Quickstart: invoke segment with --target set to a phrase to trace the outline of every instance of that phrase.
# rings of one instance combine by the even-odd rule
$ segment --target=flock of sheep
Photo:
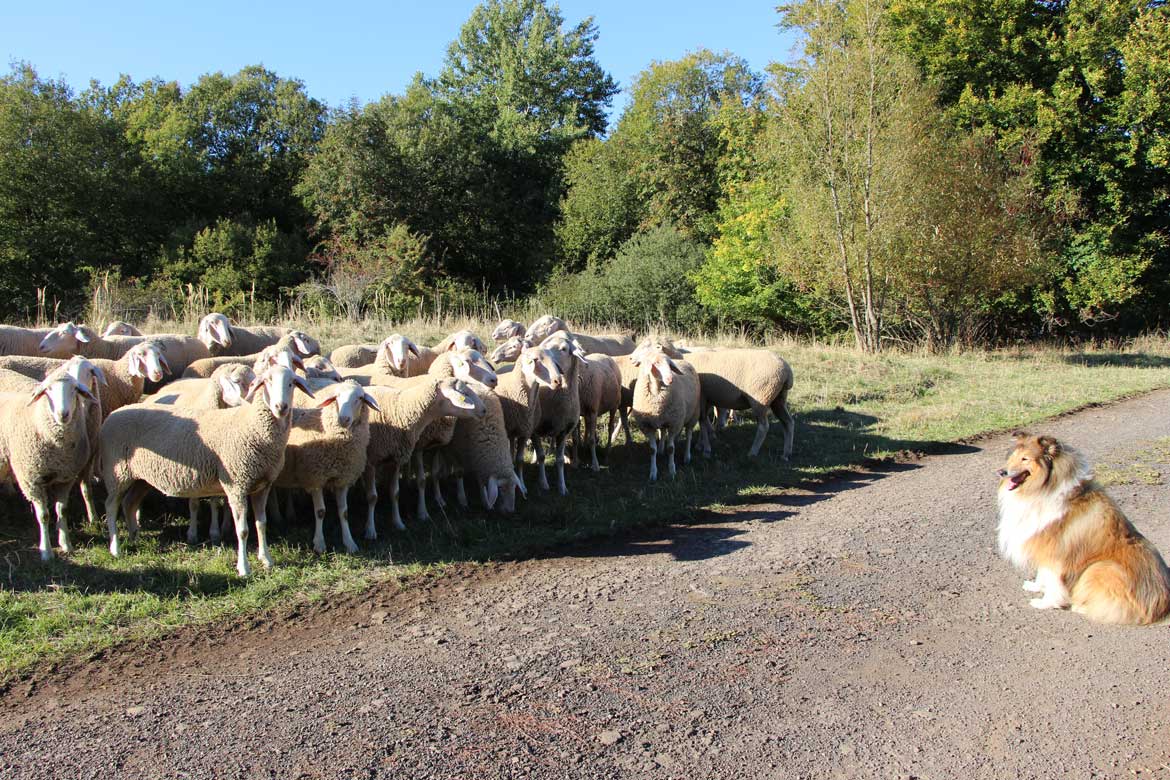
[[[689,462],[696,425],[704,455],[710,454],[710,440],[732,410],[750,410],[759,424],[749,455],[757,455],[768,430],[770,411],[784,424],[784,458],[790,456],[795,424],[786,404],[793,376],[786,362],[769,350],[684,347],[651,336],[636,345],[631,337],[573,333],[562,319],[546,315],[528,326],[504,319],[491,335],[499,345],[485,358],[488,348],[472,331],[459,331],[429,349],[397,333],[380,343],[340,347],[325,359],[316,340],[302,331],[276,327],[240,327],[218,312],[202,318],[196,335],[142,334],[126,323],[112,323],[103,334],[68,321],[50,330],[0,326],[0,481],[15,483],[32,504],[40,530],[41,558],[53,558],[48,516],[55,511],[60,549],[72,551],[65,514],[72,489],[79,485],[91,523],[100,518],[92,483],[103,482],[111,554],[120,555],[119,512],[133,540],[139,528],[141,503],[150,490],[189,500],[188,541],[198,542],[201,500],[211,501],[210,539],[216,543],[228,530],[228,512],[219,523],[219,504],[226,498],[237,541],[237,572],[247,577],[248,509],[255,517],[259,560],[271,568],[266,535],[267,510],[282,513],[273,488],[284,489],[288,508],[294,490],[309,492],[315,511],[314,549],[324,551],[325,492],[334,496],[344,548],[357,551],[349,526],[347,494],[360,478],[366,497],[365,539],[376,539],[375,512],[379,482],[388,487],[393,526],[404,529],[398,499],[400,475],[412,472],[417,484],[417,519],[428,520],[427,493],[443,508],[442,480],[453,479],[459,504],[467,506],[465,482],[471,482],[485,508],[513,512],[516,491],[527,496],[523,461],[528,441],[533,444],[540,488],[549,489],[543,442],[554,445],[558,493],[565,495],[566,446],[572,438],[574,458],[582,422],[591,468],[598,471],[598,418],[608,413],[608,448],[620,423],[629,445],[631,419],[650,444],[650,481],[657,479],[660,450],[675,476],[675,442],[685,435],[684,463]]]

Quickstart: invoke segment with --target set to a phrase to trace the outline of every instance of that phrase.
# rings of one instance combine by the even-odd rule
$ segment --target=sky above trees
[[[279,4],[203,1],[194,14],[190,5],[152,2],[66,0],[58,3],[23,3],[4,11],[5,24],[0,26],[0,53],[6,60],[31,62],[44,76],[63,79],[80,90],[94,77],[109,85],[124,72],[139,81],[155,76],[190,84],[209,71],[233,72],[257,62],[281,74],[296,74],[312,96],[337,108],[355,97],[361,104],[404,91],[417,71],[432,75],[441,69],[445,51],[477,3],[469,0],[416,3],[359,1],[325,6],[296,0]],[[570,25],[592,15],[601,34],[596,46],[597,60],[626,89],[651,60],[675,60],[696,49],[731,50],[759,72],[770,62],[789,60],[796,35],[776,28],[775,3],[768,0],[724,0],[716,4],[699,0],[564,0],[558,4]],[[611,119],[616,117],[629,99],[624,92],[615,99]]]

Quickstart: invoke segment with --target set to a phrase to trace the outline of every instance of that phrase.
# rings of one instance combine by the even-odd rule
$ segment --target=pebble
[[[605,745],[610,746],[618,743],[622,738],[620,731],[614,730],[607,730],[602,732],[598,736],[598,741]]]

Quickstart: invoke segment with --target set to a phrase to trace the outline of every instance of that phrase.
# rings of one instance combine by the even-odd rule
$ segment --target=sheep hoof
[[[109,549],[112,556],[116,558],[120,556],[120,545],[118,540],[116,537],[111,540]]]
[[[49,549],[41,549],[40,554],[42,561],[47,561],[52,560],[55,556],[53,551],[50,547]]]
[[[199,542],[198,536],[198,532],[193,529],[188,531],[187,536],[187,543],[191,545],[195,545]]]
[[[325,544],[323,540],[314,540],[313,545],[314,551],[318,554],[324,554],[326,550]]]
[[[356,554],[359,549],[356,543],[350,542],[344,544],[345,549],[348,554]]]
[[[376,541],[377,537],[376,529],[367,528],[363,534],[363,538],[368,541]]]
[[[250,567],[246,564],[242,564],[237,566],[237,571],[238,575],[242,578],[248,578],[250,575]]]
[[[67,540],[59,542],[59,546],[62,552],[66,554],[70,554],[73,553],[74,549],[71,543]],[[52,551],[50,550],[50,556],[52,555]]]
[[[272,569],[274,565],[272,558],[266,554],[259,557],[265,569]]]
[[[407,530],[405,526],[401,520],[393,520],[393,525],[396,530],[403,531]]]

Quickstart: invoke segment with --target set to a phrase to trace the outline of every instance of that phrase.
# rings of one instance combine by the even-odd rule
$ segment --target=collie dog
[[[1170,573],[1158,550],[1136,530],[1116,505],[1094,481],[1091,470],[1078,453],[1052,438],[1019,432],[1013,435],[1015,445],[1004,468],[1000,470],[998,543],[1002,555],[1019,568],[1035,572],[1034,579],[1023,582],[1024,590],[1040,594],[1030,602],[1035,609],[1068,608],[1093,620],[1108,623],[1146,624],[1162,620],[1170,611]]]

